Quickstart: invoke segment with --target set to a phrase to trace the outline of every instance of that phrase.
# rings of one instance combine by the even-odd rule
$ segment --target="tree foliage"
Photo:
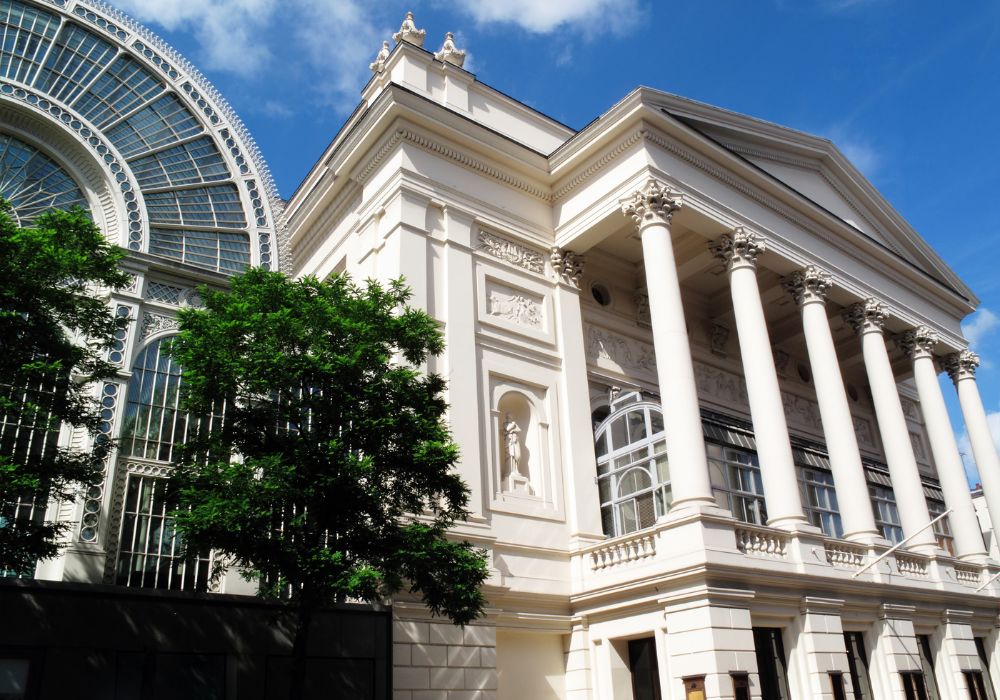
[[[0,572],[30,572],[37,560],[57,555],[58,541],[71,524],[43,520],[47,499],[72,499],[79,486],[96,478],[109,445],[99,440],[93,450],[79,451],[57,446],[56,438],[62,423],[97,434],[101,419],[91,382],[113,375],[115,368],[104,359],[115,333],[128,320],[113,316],[106,299],[95,293],[98,287],[119,288],[129,279],[117,266],[124,253],[108,245],[104,236],[83,209],[42,214],[32,227],[21,228],[13,218],[7,203],[0,205],[0,355]],[[18,503],[35,505],[34,517],[29,517],[30,507],[17,508]]]
[[[463,625],[481,614],[484,603],[480,588],[487,572],[483,553],[467,543],[448,540],[445,530],[466,515],[468,490],[453,469],[459,453],[444,423],[443,379],[419,370],[428,357],[444,350],[441,335],[433,318],[405,305],[409,294],[400,280],[385,287],[370,281],[362,288],[343,275],[321,282],[313,278],[291,281],[281,274],[254,268],[233,280],[230,292],[204,290],[205,308],[181,310],[179,335],[170,349],[183,368],[185,407],[195,415],[218,414],[220,401],[225,401],[225,418],[204,429],[186,447],[171,482],[177,500],[176,525],[189,552],[215,550],[259,582],[264,595],[288,594],[304,609],[352,598],[376,602],[405,587],[420,595],[432,611]]]

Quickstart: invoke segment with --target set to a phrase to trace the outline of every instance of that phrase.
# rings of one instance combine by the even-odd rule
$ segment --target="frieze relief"
[[[623,336],[612,331],[594,326],[588,326],[586,330],[586,357],[590,364],[610,368],[625,374],[632,372],[655,378],[656,367],[654,350],[651,344]],[[745,412],[749,405],[745,380],[736,373],[694,361],[694,375],[699,396],[720,405],[736,407]],[[818,404],[813,400],[787,392],[781,391],[787,421],[790,427],[821,435],[823,430]],[[851,416],[859,446],[872,450],[878,450],[871,421],[863,417]]]
[[[539,274],[544,273],[544,259],[541,253],[497,235],[484,230],[479,230],[479,249],[491,256]]]
[[[586,343],[586,357],[589,362],[596,365],[612,365],[615,370],[627,374],[630,370],[655,376],[656,367],[654,351],[652,345],[590,325],[587,330]]]
[[[506,320],[514,324],[541,330],[544,326],[544,316],[542,300],[536,297],[523,294],[517,291],[503,287],[494,287],[488,290],[487,305],[487,311],[488,315]]]

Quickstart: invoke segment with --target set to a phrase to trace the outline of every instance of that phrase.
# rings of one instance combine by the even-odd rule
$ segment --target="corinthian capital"
[[[933,358],[933,349],[940,340],[939,335],[927,326],[920,326],[914,329],[906,331],[898,337],[897,342],[906,355],[912,359],[927,357]]]
[[[856,333],[860,335],[870,332],[882,332],[886,321],[888,317],[888,313],[884,305],[874,299],[868,300],[851,305],[845,313],[845,318],[853,327]]]
[[[821,269],[810,264],[805,269],[796,272],[782,280],[782,285],[791,295],[799,305],[811,302],[825,303],[829,291],[832,286],[831,276]]]
[[[646,225],[654,223],[669,225],[673,214],[680,208],[682,203],[681,196],[665,187],[655,180],[650,178],[645,186],[620,202],[622,211],[626,215],[631,217],[640,230]]]
[[[724,234],[719,238],[709,243],[709,249],[716,257],[724,261],[729,271],[741,267],[755,267],[758,256],[764,252],[766,248],[763,239],[756,234],[742,227],[737,227],[729,234]]]
[[[980,365],[980,357],[975,353],[967,349],[956,353],[949,354],[943,358],[943,365],[953,382],[957,382],[963,379],[974,379],[977,367]]]
[[[553,274],[557,279],[578,288],[583,273],[585,256],[553,246],[550,251],[550,264]]]

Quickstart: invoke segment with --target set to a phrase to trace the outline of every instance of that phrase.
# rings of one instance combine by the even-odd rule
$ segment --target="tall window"
[[[986,693],[988,700],[996,700],[993,684],[991,676],[989,658],[986,649],[985,641],[983,637],[975,637],[974,639],[978,655],[980,660]]]
[[[873,693],[869,674],[868,659],[863,639],[862,632],[844,632],[845,646],[847,651],[849,670],[851,678],[853,691],[853,700],[873,700]]]
[[[818,527],[829,537],[843,538],[843,531],[837,498],[832,474],[828,471],[805,467],[799,467],[799,482],[806,514],[812,524]]]
[[[177,363],[165,353],[164,340],[158,340],[149,345],[139,353],[133,366],[133,373],[128,391],[119,449],[121,456],[168,462],[174,458],[174,448],[186,441],[190,431],[197,427],[198,421],[192,426],[187,413],[180,409],[181,369]],[[220,420],[225,406],[221,401],[208,421]]]
[[[212,563],[210,557],[204,556],[185,559],[179,558],[180,539],[174,530],[174,520],[167,515],[173,508],[166,497],[167,479],[128,474],[127,480],[117,572],[117,583],[124,586],[182,590],[206,590]]]
[[[903,532],[894,494],[891,488],[873,484],[869,484],[869,491],[876,523],[885,539],[896,544],[904,539]]]
[[[610,415],[598,426],[596,434],[597,471],[604,533],[610,536],[617,536],[653,526],[658,518],[667,513],[672,499],[662,412],[656,404],[642,401],[641,396],[634,392],[621,397],[612,405]]]
[[[778,628],[769,628],[753,627],[753,633],[760,684],[761,697],[770,700],[789,700],[791,696],[788,688],[786,660],[782,639],[782,630]]]
[[[950,525],[949,518],[945,517],[938,521],[932,526],[938,546],[953,556],[955,555],[954,540]],[[946,512],[946,507],[944,502],[928,498],[927,505],[929,514],[932,519],[937,517]]]
[[[210,557],[197,557],[186,560],[179,556],[181,542],[174,530],[174,520],[167,516],[174,506],[166,500],[166,479],[129,473],[126,482],[117,570],[118,585],[172,589],[203,589],[207,586],[211,565]],[[165,353],[164,339],[152,343],[140,352],[135,361],[127,396],[123,430],[119,449],[123,466],[129,458],[168,463],[175,457],[175,451],[203,421],[221,420],[225,404],[221,403],[208,419],[192,419],[180,407],[181,367]]]
[[[921,666],[924,678],[928,700],[940,700],[940,694],[938,691],[934,669],[934,659],[930,643],[930,638],[926,635],[918,635],[917,640],[919,648]]]
[[[713,485],[720,507],[728,508],[735,518],[744,522],[763,525],[767,523],[767,514],[758,456],[754,452],[716,444],[708,443],[706,447],[710,470],[713,475]]]

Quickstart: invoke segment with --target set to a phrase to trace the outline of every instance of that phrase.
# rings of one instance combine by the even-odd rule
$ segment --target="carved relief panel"
[[[550,344],[555,343],[553,306],[548,285],[501,270],[488,269],[480,265],[477,274],[478,320],[492,330],[498,330]]]

